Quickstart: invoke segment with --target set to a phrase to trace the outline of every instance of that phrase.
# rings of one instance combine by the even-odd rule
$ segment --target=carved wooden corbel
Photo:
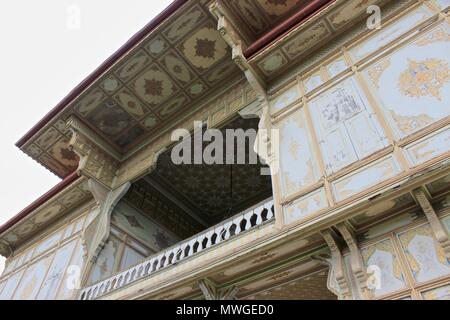
[[[329,268],[328,288],[337,295],[340,300],[345,300],[352,299],[350,288],[347,279],[345,275],[345,269],[343,257],[340,244],[339,243],[338,235],[332,229],[328,229],[321,232],[321,233],[327,244],[330,250],[331,254],[331,259],[328,260]],[[334,286],[333,284],[334,280],[338,287],[338,291],[333,288]]]
[[[6,240],[0,239],[0,255],[1,255],[6,258],[8,258],[13,255],[14,251],[12,247]]]
[[[412,191],[414,197],[422,209],[429,223],[437,241],[443,249],[445,253],[447,258],[450,258],[450,241],[449,236],[446,230],[438,216],[435,211],[427,196],[426,192],[422,186]]]
[[[236,295],[238,291],[238,288],[234,286],[228,287],[223,289],[219,289],[216,284],[215,284],[211,281],[207,279],[203,279],[199,281],[198,282],[199,286],[206,300],[236,300]]]
[[[83,124],[75,117],[71,117],[67,123],[72,132],[71,142],[69,143],[71,148],[80,158],[78,170],[79,174],[96,180],[108,188],[112,188],[113,186],[117,171],[119,167],[119,161],[109,153],[104,150],[108,147],[105,146],[101,148],[89,138],[85,132],[88,129],[85,129]]]
[[[237,31],[229,19],[230,15],[220,1],[215,1],[210,6],[210,11],[218,20],[218,32],[224,40],[232,49],[232,60],[244,73],[248,81],[254,90],[261,96],[266,96],[266,84],[259,75],[248,62],[243,52],[243,46],[248,45],[248,42],[245,35]]]
[[[82,278],[84,285],[91,265],[95,263],[101,251],[104,247],[110,236],[111,224],[111,216],[114,209],[118,203],[130,188],[131,183],[129,182],[114,190],[110,190],[105,187],[91,178],[88,182],[88,187],[98,204],[97,212],[95,216],[89,224],[84,230],[82,234],[82,241],[84,252],[85,261],[87,262]]]
[[[363,295],[364,298],[368,299],[371,295],[368,289],[367,284],[367,274],[366,269],[364,265],[361,253],[359,249],[357,241],[354,233],[352,229],[348,224],[344,222],[339,224],[336,226],[346,243],[350,251],[351,270]]]

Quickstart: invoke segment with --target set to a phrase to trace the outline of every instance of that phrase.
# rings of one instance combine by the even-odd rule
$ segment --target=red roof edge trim
[[[278,25],[274,28],[262,36],[247,48],[244,50],[244,55],[247,59],[251,58],[268,45],[279,37],[283,35],[286,31],[297,25],[326,7],[336,0],[315,0],[306,6],[302,8],[296,13],[286,20]]]
[[[78,85],[62,100],[21,138],[16,144],[17,148],[21,148],[37,133],[69,104],[95,81],[100,76],[111,67],[125,54],[143,39],[148,34],[168,18],[182,6],[190,0],[174,0],[170,5],[159,14],[149,23],[131,38],[111,56]]]
[[[26,217],[34,211],[63,190],[68,186],[80,178],[77,172],[75,171],[39,198],[12,218],[4,224],[5,225],[0,226],[0,235],[12,227],[17,223]]]

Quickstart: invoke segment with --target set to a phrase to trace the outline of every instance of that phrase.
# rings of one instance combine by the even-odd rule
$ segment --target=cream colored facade
[[[257,32],[258,19],[248,25],[232,5],[219,1],[193,1],[183,5],[146,36],[20,148],[44,164],[53,147],[43,147],[45,140],[66,141],[77,156],[77,177],[0,235],[0,253],[8,257],[0,283],[0,299],[301,299],[365,299],[438,300],[450,298],[450,24],[447,0],[391,1],[338,0],[330,3],[252,55],[245,54]],[[199,196],[201,188],[188,192],[176,178],[197,174],[208,181],[214,177],[202,166],[198,171],[170,166],[165,158],[172,146],[171,133],[178,128],[193,130],[193,121],[204,120],[211,129],[243,124],[259,129],[258,143],[276,147],[261,155],[272,171],[271,180],[260,180],[260,187],[249,191],[250,169],[239,171],[236,186],[246,197],[226,219],[220,214],[202,215],[184,199]],[[95,108],[103,96],[144,105],[141,110],[156,108],[154,121],[143,115],[142,126],[169,119],[138,144],[116,149],[95,130],[112,132]],[[144,47],[148,56],[154,54],[157,67],[149,67],[151,75],[170,74],[169,62],[182,55],[190,64],[188,70],[173,81],[195,107],[164,117],[161,108],[179,108],[170,91],[163,103],[138,86],[153,79],[145,79],[147,64],[140,54]],[[210,65],[209,53],[193,57],[192,51],[202,51],[190,43],[192,38],[214,42],[204,29],[191,33],[199,24],[207,26],[214,21],[218,39],[212,54],[220,55],[221,62]],[[378,5],[382,13],[382,28],[367,28],[367,6]],[[240,67],[227,81],[213,82],[213,77],[232,67]],[[269,6],[270,1],[249,1],[274,14],[281,8]],[[279,146],[262,129],[279,131]],[[162,94],[171,88],[165,76],[160,78]],[[201,82],[209,91],[199,98],[195,96]],[[201,23],[191,24],[189,18],[205,15]],[[134,137],[130,129],[116,144]],[[144,71],[130,82],[134,67]],[[113,87],[116,80],[124,85],[125,90]],[[139,101],[124,92],[136,92]],[[51,138],[54,129],[63,138]],[[189,80],[189,72],[199,76]],[[207,189],[200,197],[208,199]]]

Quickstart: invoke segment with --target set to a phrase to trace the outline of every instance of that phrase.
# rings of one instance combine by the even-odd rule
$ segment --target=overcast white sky
[[[0,172],[1,176],[0,191],[0,226],[60,181],[58,178],[16,148],[14,144],[24,134],[80,82],[149,21],[171,3],[171,0],[49,0],[11,0],[2,2],[0,13],[0,111]],[[75,28],[77,19],[70,19],[80,12],[80,28]],[[3,260],[0,256],[0,274],[3,267]]]

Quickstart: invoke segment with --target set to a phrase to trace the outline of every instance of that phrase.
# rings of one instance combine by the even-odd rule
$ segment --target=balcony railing
[[[213,247],[249,230],[260,226],[274,218],[274,209],[273,200],[270,199],[255,207],[226,220],[217,225],[210,228],[163,251],[148,258],[142,262],[115,275],[82,290],[80,296],[80,300],[92,300],[100,297],[118,289],[133,283],[158,271],[168,267]]]

